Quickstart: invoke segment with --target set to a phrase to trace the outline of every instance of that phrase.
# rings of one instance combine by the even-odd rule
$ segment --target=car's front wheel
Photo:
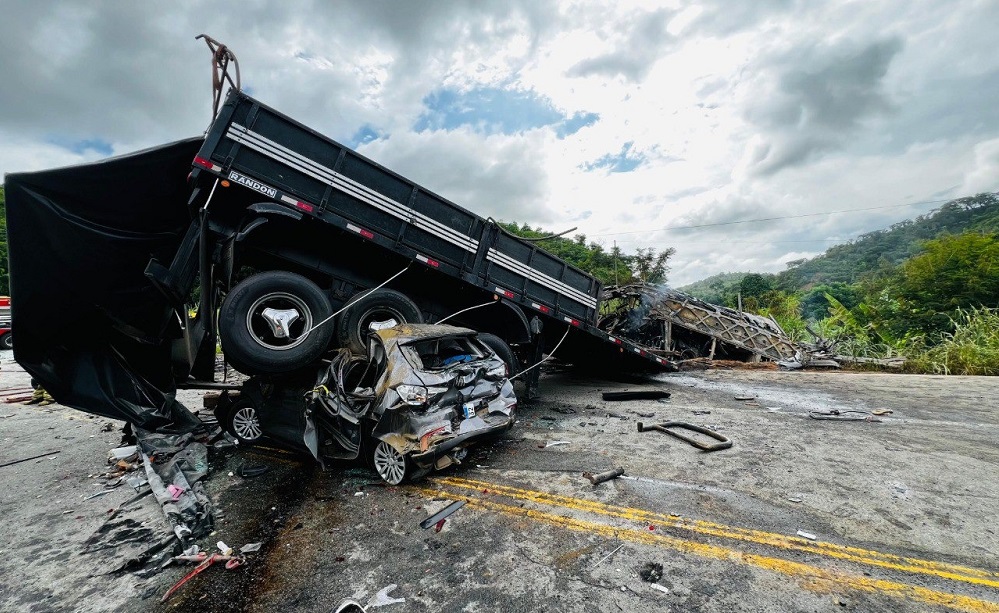
[[[378,441],[372,452],[372,465],[382,480],[391,485],[397,485],[404,481],[408,475],[410,467],[410,461],[394,447],[384,441]]]
[[[9,332],[0,337],[0,346],[4,349],[12,349],[13,347],[12,338],[12,334],[13,333]]]
[[[242,445],[251,445],[257,442],[263,435],[258,413],[256,409],[249,399],[243,398],[234,402],[227,411],[223,425],[226,431],[238,440]]]

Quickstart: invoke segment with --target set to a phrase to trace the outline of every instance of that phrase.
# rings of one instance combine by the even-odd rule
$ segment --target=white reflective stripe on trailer
[[[490,247],[487,259],[496,263],[511,271],[526,277],[542,285],[551,287],[575,301],[594,309],[597,303],[596,299],[554,278],[532,268]]]
[[[232,124],[226,136],[231,139],[307,175],[323,182],[343,192],[392,215],[418,228],[445,240],[472,253],[476,252],[479,245],[478,241],[371,189],[327,167],[317,163],[275,142],[236,124]]]

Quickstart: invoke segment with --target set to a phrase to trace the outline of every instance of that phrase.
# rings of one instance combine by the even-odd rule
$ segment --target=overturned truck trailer
[[[215,380],[216,348],[219,341],[227,359],[263,390],[283,385],[314,385],[322,360],[341,346],[362,354],[373,322],[432,323],[442,320],[480,332],[480,338],[505,360],[512,375],[560,345],[559,358],[598,361],[603,368],[669,370],[673,364],[663,354],[599,327],[602,287],[594,277],[486,220],[234,89],[204,136],[88,165],[5,176],[14,320],[20,336],[14,356],[58,401],[82,410],[125,420],[150,430],[191,430],[196,419],[173,398],[177,387],[226,387]],[[537,368],[526,375],[529,394],[537,387]]]
[[[599,324],[606,330],[625,335],[664,355],[682,360],[699,357],[724,358],[746,361],[758,361],[762,359],[777,361],[793,359],[800,350],[798,346],[788,338],[777,322],[772,319],[705,302],[690,295],[668,288],[643,285],[631,285],[605,288],[604,295],[605,313]]]

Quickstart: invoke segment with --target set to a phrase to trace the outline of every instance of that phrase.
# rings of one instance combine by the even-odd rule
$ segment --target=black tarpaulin
[[[45,171],[5,175],[13,326],[19,335],[14,357],[58,402],[84,411],[131,422],[149,430],[189,431],[198,423],[195,417],[175,400],[168,337],[176,334],[178,316],[143,273],[150,257],[170,262],[190,221],[187,203],[190,190],[186,180],[202,140],[198,137],[99,162]]]

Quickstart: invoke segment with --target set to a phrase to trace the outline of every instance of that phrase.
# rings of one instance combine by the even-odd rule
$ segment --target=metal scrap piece
[[[615,478],[624,474],[624,467],[619,467],[608,471],[595,474],[591,472],[584,472],[583,477],[587,478],[594,486],[598,484]]]
[[[421,521],[420,526],[421,528],[426,529],[437,524],[438,522],[442,521],[466,504],[466,500],[458,500],[448,505],[441,510]]]
[[[641,391],[603,392],[602,399],[606,401],[645,400],[652,400],[667,399],[671,396],[670,392],[659,390],[645,390]]]
[[[645,426],[641,421],[637,423],[638,432],[643,432],[651,430],[657,430],[666,434],[670,435],[683,441],[706,452],[715,451],[730,448],[733,444],[731,440],[724,436],[710,429],[679,421],[669,421],[664,423]],[[703,442],[670,429],[672,428],[689,430],[706,435],[719,441],[720,442],[711,444]]]

